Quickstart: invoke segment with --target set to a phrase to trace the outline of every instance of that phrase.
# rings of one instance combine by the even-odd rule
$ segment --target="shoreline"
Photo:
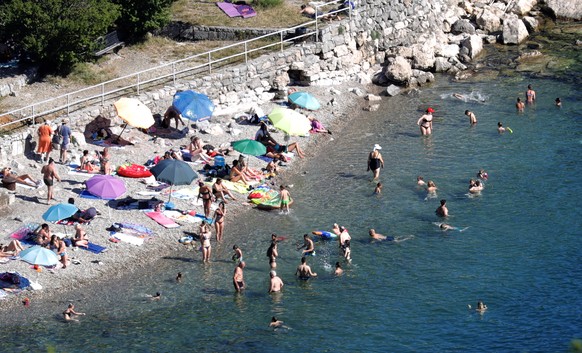
[[[0,266],[2,272],[15,271],[43,286],[42,290],[22,292],[0,301],[0,311],[18,310],[23,321],[32,320],[40,312],[53,312],[61,309],[63,298],[82,298],[85,288],[102,284],[107,280],[114,278],[118,280],[133,273],[133,267],[142,269],[164,260],[165,256],[184,250],[177,240],[186,232],[197,229],[197,224],[186,224],[174,229],[166,229],[144,216],[132,217],[142,212],[138,210],[127,211],[111,210],[103,204],[104,200],[88,200],[80,198],[75,192],[87,178],[66,174],[64,166],[56,164],[63,183],[56,184],[55,195],[60,202],[65,202],[70,197],[74,197],[79,208],[95,207],[102,213],[86,229],[91,240],[100,245],[108,247],[108,251],[97,255],[81,249],[74,251],[67,247],[69,258],[81,261],[78,265],[72,263],[65,269],[58,269],[52,273],[45,269],[40,273],[36,273],[29,264],[19,260],[12,260]],[[330,142],[331,138],[337,138],[343,127],[348,124],[356,111],[360,114],[361,110],[368,102],[349,90],[355,87],[367,93],[379,94],[382,87],[372,85],[368,86],[347,80],[339,86],[313,86],[297,88],[314,94],[321,102],[322,108],[315,112],[300,111],[305,114],[313,115],[334,134],[313,134],[306,138],[291,138],[290,142],[298,141],[307,156],[302,160],[296,157],[268,183],[283,184],[289,177],[300,173],[303,165],[316,153],[317,147]],[[18,201],[2,210],[6,239],[17,226],[30,222],[44,223],[40,215],[46,210],[46,187],[39,190],[23,190],[19,187],[16,191]],[[141,247],[123,243],[112,243],[107,240],[108,232],[104,229],[113,223],[127,221],[127,217],[136,223],[144,225],[153,230],[157,235]],[[226,131],[229,124],[242,132],[236,136],[227,133],[217,136],[195,133],[179,140],[172,140],[174,147],[185,143],[190,136],[199,135],[204,142],[216,145],[245,138],[253,138],[258,126],[236,124],[232,118],[218,116],[211,119],[211,123],[219,123]],[[163,154],[160,146],[142,141],[134,146],[129,146],[122,150],[112,150],[113,164],[118,165],[128,158],[133,158],[132,162],[143,163],[156,152]],[[230,237],[232,225],[244,220],[245,215],[251,211],[245,195],[235,194],[238,200],[227,203],[227,215],[224,246]],[[124,196],[130,195],[139,198],[135,193],[146,185],[123,177],[129,191]],[[22,156],[18,163],[28,166],[21,173],[38,174],[29,169],[39,169],[42,165]],[[188,200],[173,200],[180,211],[186,206],[201,212],[201,206],[192,206]],[[260,105],[266,114],[279,103],[273,101]],[[24,217],[26,213],[35,197],[41,202]],[[61,303],[58,308],[38,305],[47,302]],[[27,296],[31,301],[30,308],[24,308],[21,302]],[[226,157],[228,163],[238,157],[239,153],[235,152]],[[61,226],[49,224],[54,232],[63,232]],[[194,251],[192,261],[197,263],[201,255]],[[282,141],[283,135],[278,132],[272,134],[278,141]],[[92,150],[95,145],[88,145],[80,148]],[[135,135],[136,129],[129,132],[130,138]],[[72,227],[65,231],[71,236]],[[260,166],[253,160],[251,166]],[[167,196],[159,195],[163,201]],[[14,221],[17,216],[22,222]],[[11,321],[8,325],[19,324]],[[213,245],[217,244],[213,236]],[[328,104],[333,99],[334,105]],[[337,95],[333,91],[342,93]]]

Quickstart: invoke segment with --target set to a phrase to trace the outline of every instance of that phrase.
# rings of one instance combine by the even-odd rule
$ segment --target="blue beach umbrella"
[[[173,106],[183,117],[193,121],[199,121],[209,119],[214,111],[214,105],[208,96],[201,93],[198,93],[191,90],[177,92],[174,96],[173,101]]]
[[[33,265],[49,266],[53,266],[57,264],[59,260],[58,256],[53,251],[37,245],[31,247],[20,252],[20,259]]]
[[[57,222],[66,218],[68,218],[75,214],[79,210],[75,205],[66,203],[60,203],[50,207],[42,216],[45,221],[52,222]]]
[[[300,107],[310,110],[318,110],[321,106],[318,100],[314,96],[309,93],[305,92],[294,92],[288,96],[289,101],[294,104]]]

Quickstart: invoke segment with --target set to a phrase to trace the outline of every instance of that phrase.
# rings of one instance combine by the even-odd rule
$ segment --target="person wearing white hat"
[[[367,171],[371,171],[373,172],[374,180],[379,179],[380,169],[384,167],[384,162],[382,158],[381,154],[379,151],[383,147],[379,146],[381,145],[375,144],[372,152],[370,152],[368,159],[368,164]]]

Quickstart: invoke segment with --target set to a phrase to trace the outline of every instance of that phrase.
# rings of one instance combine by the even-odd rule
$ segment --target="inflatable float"
[[[268,210],[279,209],[280,207],[281,200],[279,195],[276,195],[278,196],[268,199],[252,199],[253,203],[256,203],[258,209]],[[293,205],[293,200],[292,197],[289,201],[289,206]]]
[[[324,240],[338,239],[336,238],[338,237],[335,233],[326,231],[312,231],[312,235],[313,234],[319,237]]]
[[[117,170],[117,174],[124,177],[133,178],[146,178],[152,176],[152,174],[145,166],[136,164],[129,165],[124,165],[120,166]]]

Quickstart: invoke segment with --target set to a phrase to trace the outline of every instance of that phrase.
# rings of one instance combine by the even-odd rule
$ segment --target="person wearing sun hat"
[[[432,122],[433,118],[432,114],[434,111],[434,109],[430,107],[426,110],[426,114],[425,114],[418,119],[417,124],[420,128],[420,131],[423,136],[430,135],[432,132]]]
[[[382,148],[379,144],[375,144],[372,152],[370,152],[368,159],[368,164],[367,171],[372,171],[375,180],[379,178],[380,171],[381,170],[379,169],[384,167],[384,162],[382,158],[381,153],[378,151],[382,149]]]

